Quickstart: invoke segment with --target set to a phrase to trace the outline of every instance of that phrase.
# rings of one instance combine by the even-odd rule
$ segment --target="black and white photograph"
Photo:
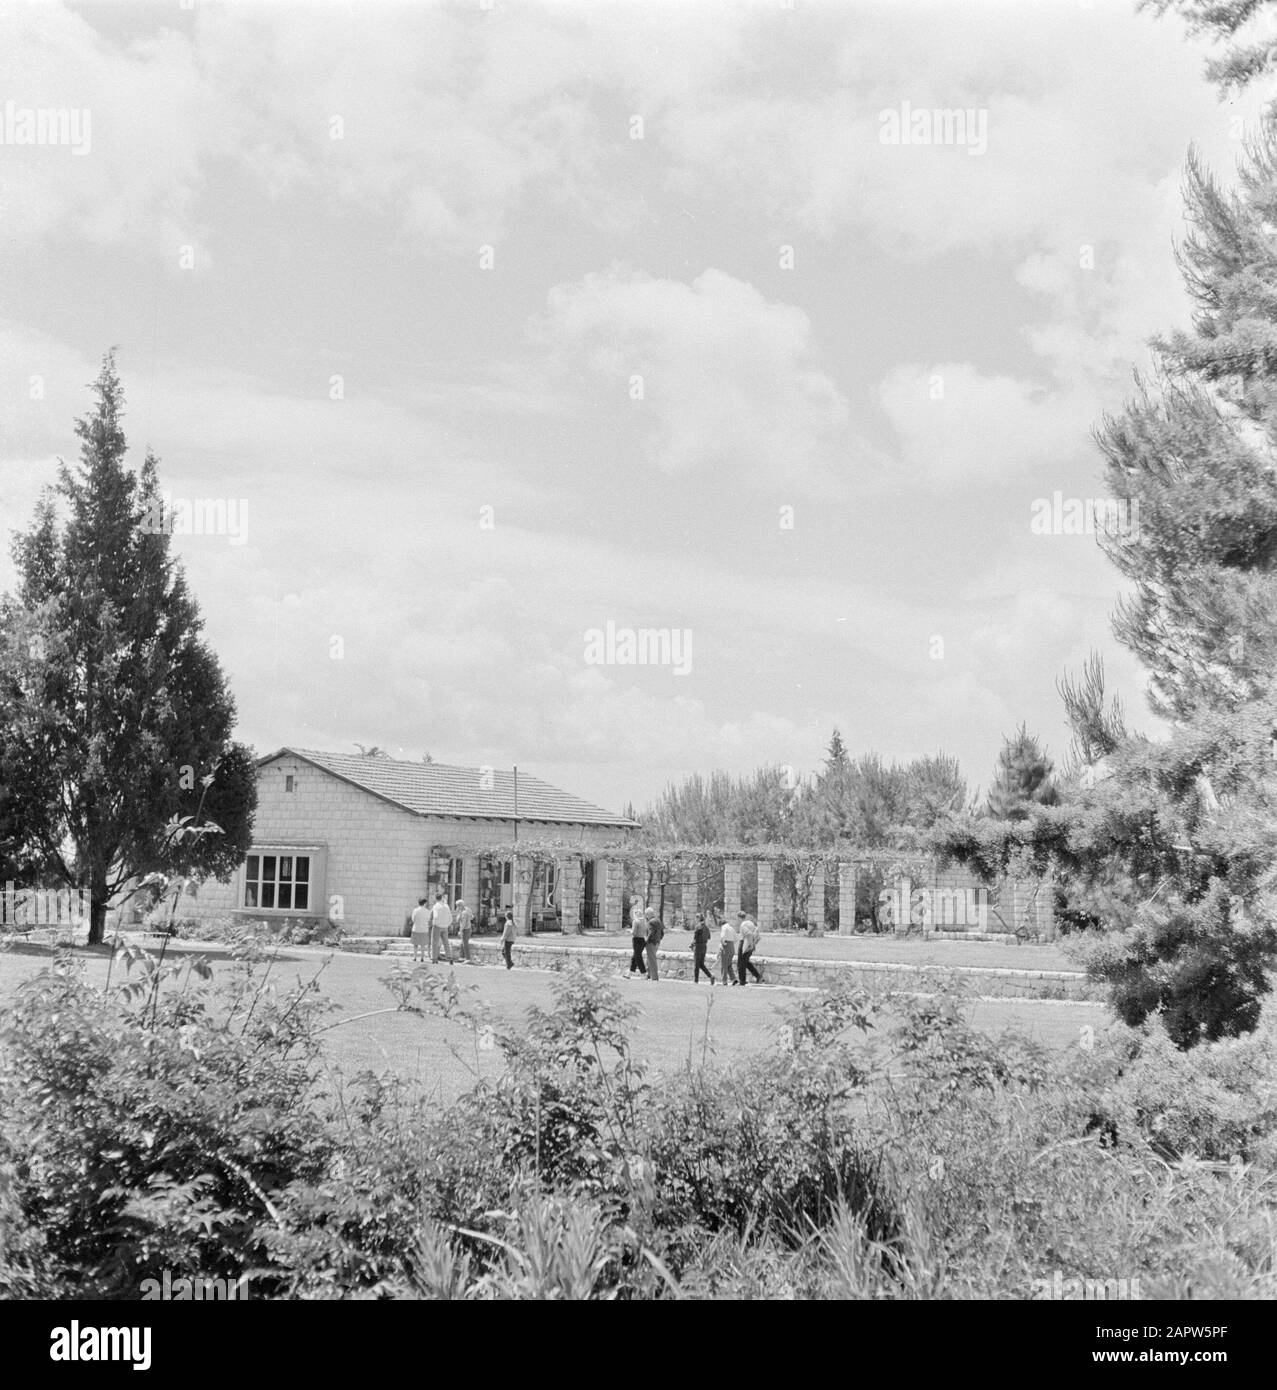
[[[347,1325],[393,1350],[426,1313],[306,1313],[328,1303],[873,1302],[902,1357],[1001,1347],[1010,1315],[1063,1375],[1108,1363],[1236,1366],[1252,1351],[1244,1309],[1277,1297],[1277,0],[0,0],[0,1301],[0,1336],[39,1375],[182,1374],[246,1353],[233,1328],[259,1329],[261,1369],[333,1372]],[[948,1304],[945,1323],[902,1305]]]

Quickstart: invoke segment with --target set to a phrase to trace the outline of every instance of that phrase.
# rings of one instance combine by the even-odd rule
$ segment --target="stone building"
[[[452,901],[458,893],[479,913],[480,926],[493,925],[498,910],[510,906],[523,927],[560,925],[569,930],[604,924],[610,907],[618,919],[622,888],[618,864],[607,851],[622,851],[639,825],[527,774],[486,768],[467,768],[285,747],[258,762],[258,801],[250,853],[232,877],[202,884],[195,899],[185,899],[179,915],[203,918],[230,915],[253,919],[333,921],[355,935],[397,935],[416,899],[441,887]]]

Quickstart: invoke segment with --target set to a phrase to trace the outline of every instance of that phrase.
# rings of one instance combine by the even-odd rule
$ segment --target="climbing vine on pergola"
[[[663,908],[666,887],[694,883],[698,889],[716,879],[727,863],[765,862],[792,874],[796,893],[805,904],[817,871],[822,868],[827,882],[837,873],[839,865],[874,866],[888,882],[904,876],[914,879],[925,876],[935,863],[933,855],[907,852],[895,847],[838,846],[815,848],[776,843],[754,844],[732,843],[695,845],[647,843],[624,840],[586,846],[549,839],[525,837],[500,844],[452,841],[432,847],[432,856],[473,857],[485,860],[509,860],[515,863],[518,877],[530,869],[524,912],[530,920],[532,892],[543,869],[570,860],[605,860],[631,866],[644,865],[648,877],[643,897],[649,901],[658,888]]]

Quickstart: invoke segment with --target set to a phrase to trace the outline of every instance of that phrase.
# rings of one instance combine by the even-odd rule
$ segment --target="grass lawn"
[[[482,1049],[476,1030],[447,1020],[404,1013],[381,1013],[357,1020],[354,1016],[394,1006],[391,996],[378,981],[395,967],[388,959],[292,947],[279,952],[271,973],[282,989],[318,977],[322,994],[336,1005],[328,1021],[355,1020],[330,1029],[324,1037],[333,1079],[366,1070],[396,1072],[444,1102],[468,1090],[476,1075],[496,1076],[501,1068],[500,1052]],[[677,1068],[692,1058],[724,1063],[741,1053],[780,1046],[774,1029],[778,1010],[808,992],[780,987],[714,988],[677,981],[643,982],[617,979],[617,986],[643,1009],[634,1027],[634,1050],[658,1070]],[[1055,1048],[1077,1044],[1083,1027],[1117,1026],[1103,1005],[1009,998],[968,1005],[974,1025],[994,1035],[1012,1025]],[[484,1004],[494,1025],[518,1025],[530,1006],[550,1007],[554,972],[458,965],[456,976],[474,1004]],[[26,978],[51,964],[53,949],[29,944],[0,952],[0,1003]],[[169,946],[168,959],[200,953],[210,958],[215,973],[232,967],[223,947],[191,944]],[[101,984],[106,980],[107,950],[77,951],[90,983]],[[801,942],[816,947],[856,942],[826,939]]]

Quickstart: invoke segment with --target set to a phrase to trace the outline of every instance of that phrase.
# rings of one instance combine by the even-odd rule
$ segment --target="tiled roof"
[[[259,760],[259,767],[287,753],[303,759],[336,776],[419,815],[515,819],[513,771],[474,768],[392,760],[388,758],[338,754],[288,747]],[[637,822],[603,809],[522,771],[518,778],[518,820],[622,827],[637,827]]]

